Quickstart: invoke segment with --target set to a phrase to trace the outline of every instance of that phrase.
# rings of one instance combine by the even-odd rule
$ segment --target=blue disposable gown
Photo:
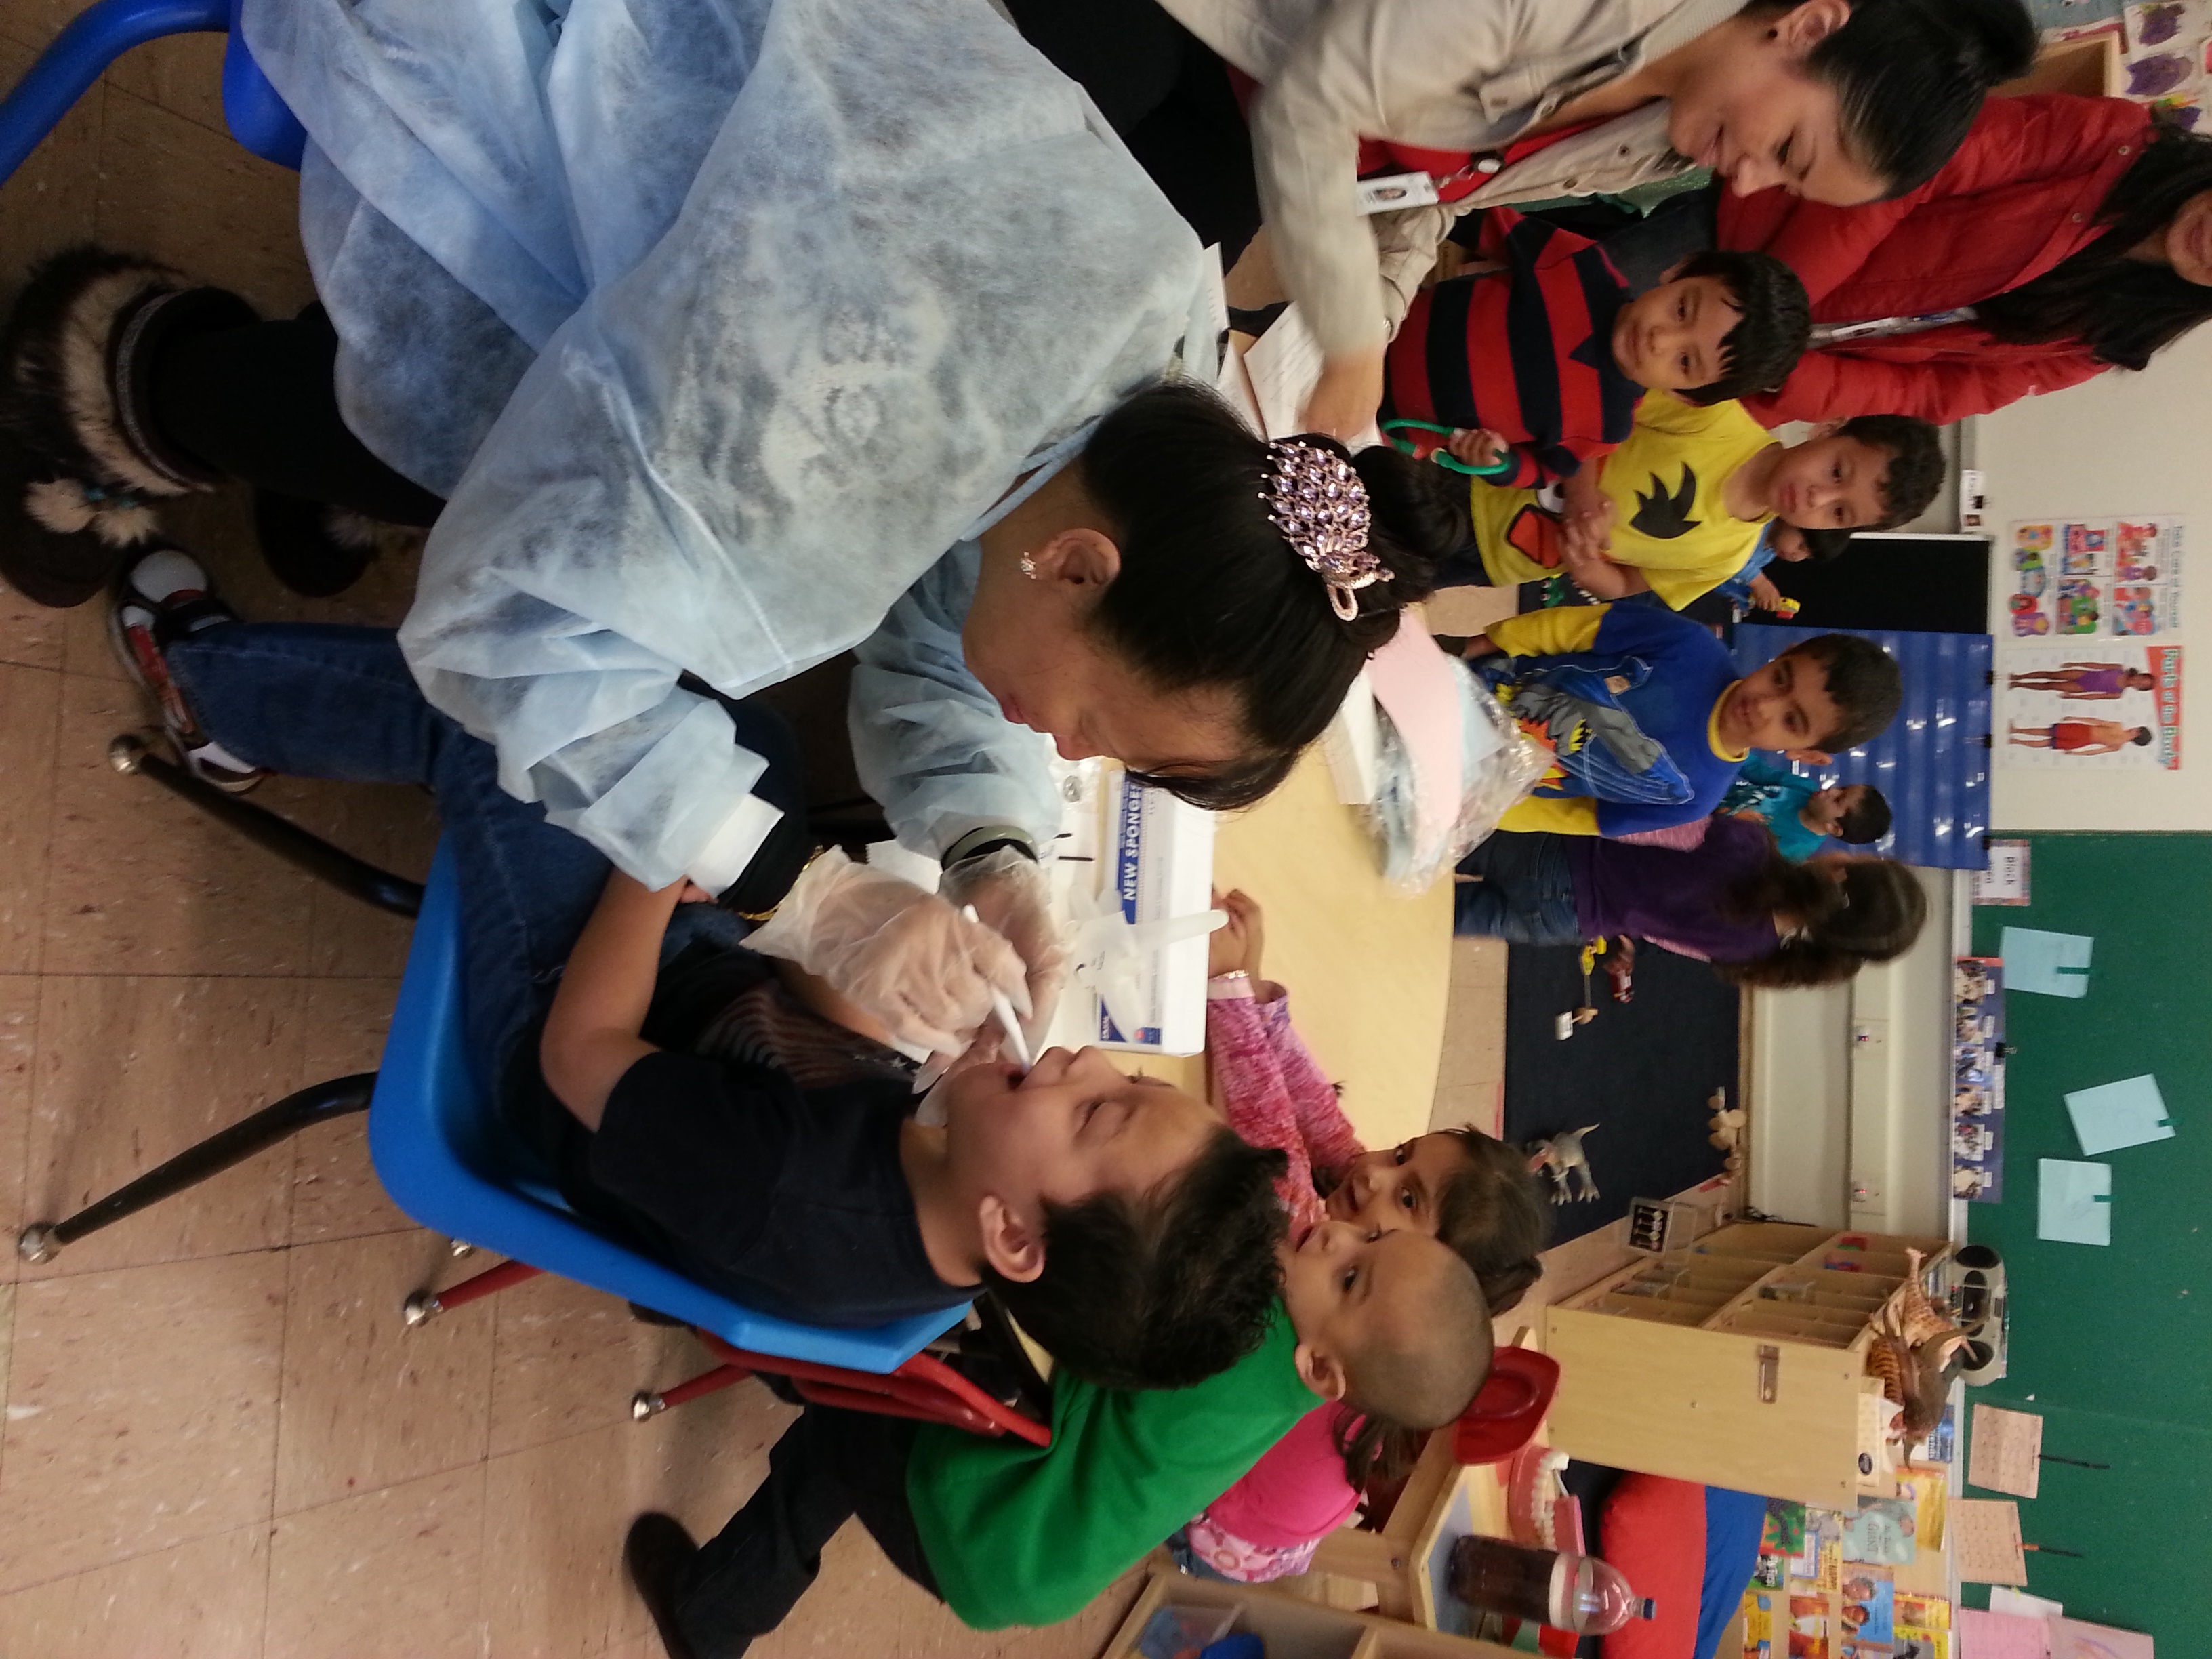
[[[981,0],[246,0],[245,27],[258,59],[310,131],[301,221],[319,289],[341,333],[341,407],[364,442],[450,503],[431,538],[402,643],[429,699],[497,747],[502,783],[651,884],[676,879],[718,847],[760,770],[716,703],[678,687],[686,670],[732,696],[750,694],[867,640],[904,593],[969,538],[1023,475],[1066,454],[1086,423],[1201,347],[1205,268],[1194,240],[1087,102]],[[1054,827],[1036,738],[1001,720],[956,657],[975,555],[968,547],[869,648],[870,667],[913,694],[857,743],[903,840],[935,853],[974,823]]]

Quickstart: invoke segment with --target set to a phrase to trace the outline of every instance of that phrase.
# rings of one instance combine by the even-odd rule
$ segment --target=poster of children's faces
[[[2179,645],[2141,644],[2105,637],[2059,644],[2015,645],[2000,649],[1996,665],[1998,717],[1993,742],[1997,764],[2082,770],[2118,768],[2179,769],[2182,763],[2183,650]]]
[[[2003,1005],[2001,959],[1993,957],[1959,957],[1954,960],[1954,1015],[1952,1128],[1952,1196],[1972,1201],[1998,1202],[2002,1198],[2002,1176],[2005,1070],[2003,1054]]]
[[[2015,523],[2010,536],[2009,623],[2014,639],[2171,636],[2180,628],[2184,524],[2177,518],[2148,516],[2094,520],[2042,520]]]

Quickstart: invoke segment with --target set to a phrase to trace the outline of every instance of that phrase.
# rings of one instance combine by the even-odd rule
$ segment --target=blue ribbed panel
[[[1989,635],[1868,629],[1820,630],[1763,624],[1744,624],[1735,629],[1732,650],[1740,666],[1747,672],[1817,632],[1851,632],[1877,642],[1900,664],[1905,698],[1898,717],[1880,738],[1849,752],[1827,769],[1795,768],[1823,784],[1870,782],[1883,792],[1893,812],[1893,830],[1877,849],[1917,866],[1978,870],[1986,866],[1983,840],[1987,829],[1993,639]]]

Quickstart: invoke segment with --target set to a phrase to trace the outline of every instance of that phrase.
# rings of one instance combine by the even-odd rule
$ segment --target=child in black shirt
[[[1048,1050],[1028,1072],[995,1061],[958,1068],[939,1086],[944,1126],[917,1123],[906,1063],[866,1033],[872,1023],[789,963],[696,943],[656,975],[659,951],[679,900],[676,888],[654,893],[615,872],[571,955],[538,1045],[544,1087],[572,1121],[549,1131],[527,1082],[514,1100],[560,1164],[564,1190],[580,1210],[641,1234],[657,1254],[749,1306],[811,1323],[861,1325],[960,1304],[988,1284],[1060,1365],[1118,1386],[1186,1386],[1233,1362],[1259,1338],[1272,1290],[1269,1249],[1283,1223],[1267,1192],[1276,1159],[1238,1140],[1212,1106],[1155,1079],[1125,1076],[1097,1051]]]
[[[426,703],[389,629],[239,623],[189,556],[163,546],[125,572],[113,623],[129,665],[196,768],[218,756],[224,787],[248,787],[264,773],[420,785],[434,793],[458,878],[465,1042],[477,1084],[540,1150],[579,1212],[747,1304],[817,1324],[870,1325],[915,1310],[951,1309],[988,1284],[1063,1366],[1112,1387],[1179,1387],[1225,1368],[1260,1342],[1277,1293],[1273,1248],[1285,1224],[1271,1189],[1281,1154],[1244,1146],[1202,1103],[1158,1083],[1125,1078],[1096,1054],[1047,1054],[1026,1077],[984,1065],[943,1085],[950,1121],[937,1130],[914,1124],[910,1074],[892,1052],[820,1017],[842,1012],[798,973],[736,946],[737,918],[613,875],[595,849],[501,788],[495,751]],[[797,754],[787,728],[762,704],[733,707],[740,742],[770,763],[754,793],[803,823]]]

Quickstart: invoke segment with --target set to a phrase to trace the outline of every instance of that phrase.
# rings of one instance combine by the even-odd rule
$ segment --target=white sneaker
[[[243,793],[257,785],[269,774],[234,757],[204,732],[169,673],[163,653],[168,645],[204,628],[239,620],[213,592],[206,571],[183,551],[164,544],[142,556],[122,571],[110,617],[110,639],[122,664],[160,710],[167,734],[185,768],[203,781],[229,793]]]

